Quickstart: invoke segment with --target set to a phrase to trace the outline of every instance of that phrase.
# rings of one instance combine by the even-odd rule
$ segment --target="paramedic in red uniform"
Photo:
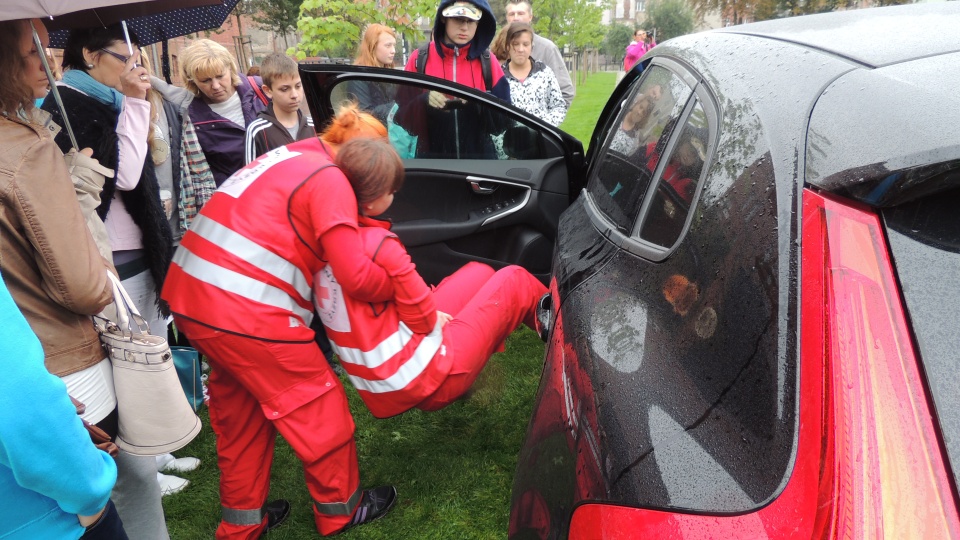
[[[199,213],[176,253],[161,295],[169,303],[177,327],[208,360],[213,368],[208,382],[210,422],[216,435],[222,516],[216,535],[217,539],[255,539],[279,524],[289,512],[289,503],[279,500],[266,504],[276,433],[282,434],[303,464],[317,531],[327,536],[380,517],[392,506],[397,494],[392,486],[360,490],[353,421],[343,387],[325,360],[310,331],[312,278],[323,267],[330,264],[342,277],[343,288],[371,302],[392,298],[392,286],[386,273],[361,252],[357,226],[357,206],[352,189],[341,171],[331,163],[333,145],[353,136],[384,137],[387,130],[373,117],[347,106],[320,138],[308,139],[268,152],[226,180]]]
[[[335,160],[353,186],[361,212],[360,231],[366,253],[387,271],[393,284],[394,297],[386,303],[370,303],[346,289],[338,269],[325,267],[314,280],[317,309],[343,366],[370,411],[379,418],[397,415],[415,407],[427,411],[438,410],[462,396],[471,386],[493,353],[503,349],[504,340],[523,322],[535,330],[535,305],[548,290],[535,277],[519,266],[509,266],[497,271],[482,263],[469,263],[431,290],[416,271],[407,252],[387,223],[369,218],[385,212],[403,181],[403,164],[394,149],[383,140],[355,139],[344,144]]]

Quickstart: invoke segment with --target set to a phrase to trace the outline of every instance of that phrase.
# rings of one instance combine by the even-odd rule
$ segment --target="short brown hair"
[[[347,178],[354,190],[359,206],[368,203],[384,195],[398,191],[402,186],[404,179],[404,170],[402,160],[392,146],[385,139],[362,138],[354,138],[343,144],[337,153],[334,161]]]
[[[272,89],[274,83],[279,77],[298,76],[298,64],[283,53],[272,53],[265,58],[260,66],[260,75],[264,84]]]
[[[506,33],[504,43],[507,51],[509,52],[513,42],[521,33],[529,33],[532,40],[533,32],[531,25],[529,23],[516,21],[509,24],[506,28]]]

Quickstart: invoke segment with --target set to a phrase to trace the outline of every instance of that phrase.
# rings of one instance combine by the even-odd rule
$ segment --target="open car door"
[[[404,71],[353,66],[300,64],[300,73],[316,128],[322,130],[343,104],[354,101],[388,127],[391,142],[403,159],[406,173],[404,184],[384,218],[389,218],[425,280],[434,285],[469,261],[480,261],[497,268],[513,264],[522,266],[546,283],[548,279],[559,217],[582,189],[584,176],[583,145],[573,137],[491,95],[434,77]]]

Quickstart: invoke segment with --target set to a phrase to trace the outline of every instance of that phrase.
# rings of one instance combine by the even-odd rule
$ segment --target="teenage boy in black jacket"
[[[247,126],[245,144],[245,162],[249,163],[261,155],[271,150],[297,141],[316,136],[312,120],[300,113],[300,107],[303,96],[303,89],[296,62],[282,53],[273,53],[262,62],[260,75],[263,80],[262,92],[272,101],[266,110],[259,112],[257,119]]]

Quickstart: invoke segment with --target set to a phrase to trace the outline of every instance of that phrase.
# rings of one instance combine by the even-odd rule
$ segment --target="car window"
[[[412,84],[389,83],[375,80],[351,79],[338,84],[330,94],[335,110],[349,102],[357,102],[360,108],[371,113],[387,126],[391,142],[403,159],[488,159],[492,160],[539,159],[562,156],[563,152],[557,143],[545,137],[537,126],[517,119],[507,112],[464,94],[440,92]]]
[[[687,218],[705,162],[708,145],[708,133],[706,116],[701,103],[697,102],[684,124],[666,164],[660,174],[657,187],[652,195],[653,199],[640,230],[640,238],[667,248],[672,247],[679,237]],[[654,148],[648,158],[648,168],[655,161],[659,161],[659,155]]]
[[[661,66],[651,66],[647,71],[636,90],[626,98],[605,142],[605,149],[598,154],[599,165],[588,183],[587,189],[598,207],[621,233],[630,235],[658,164],[658,156],[663,152],[693,90],[679,77]]]

